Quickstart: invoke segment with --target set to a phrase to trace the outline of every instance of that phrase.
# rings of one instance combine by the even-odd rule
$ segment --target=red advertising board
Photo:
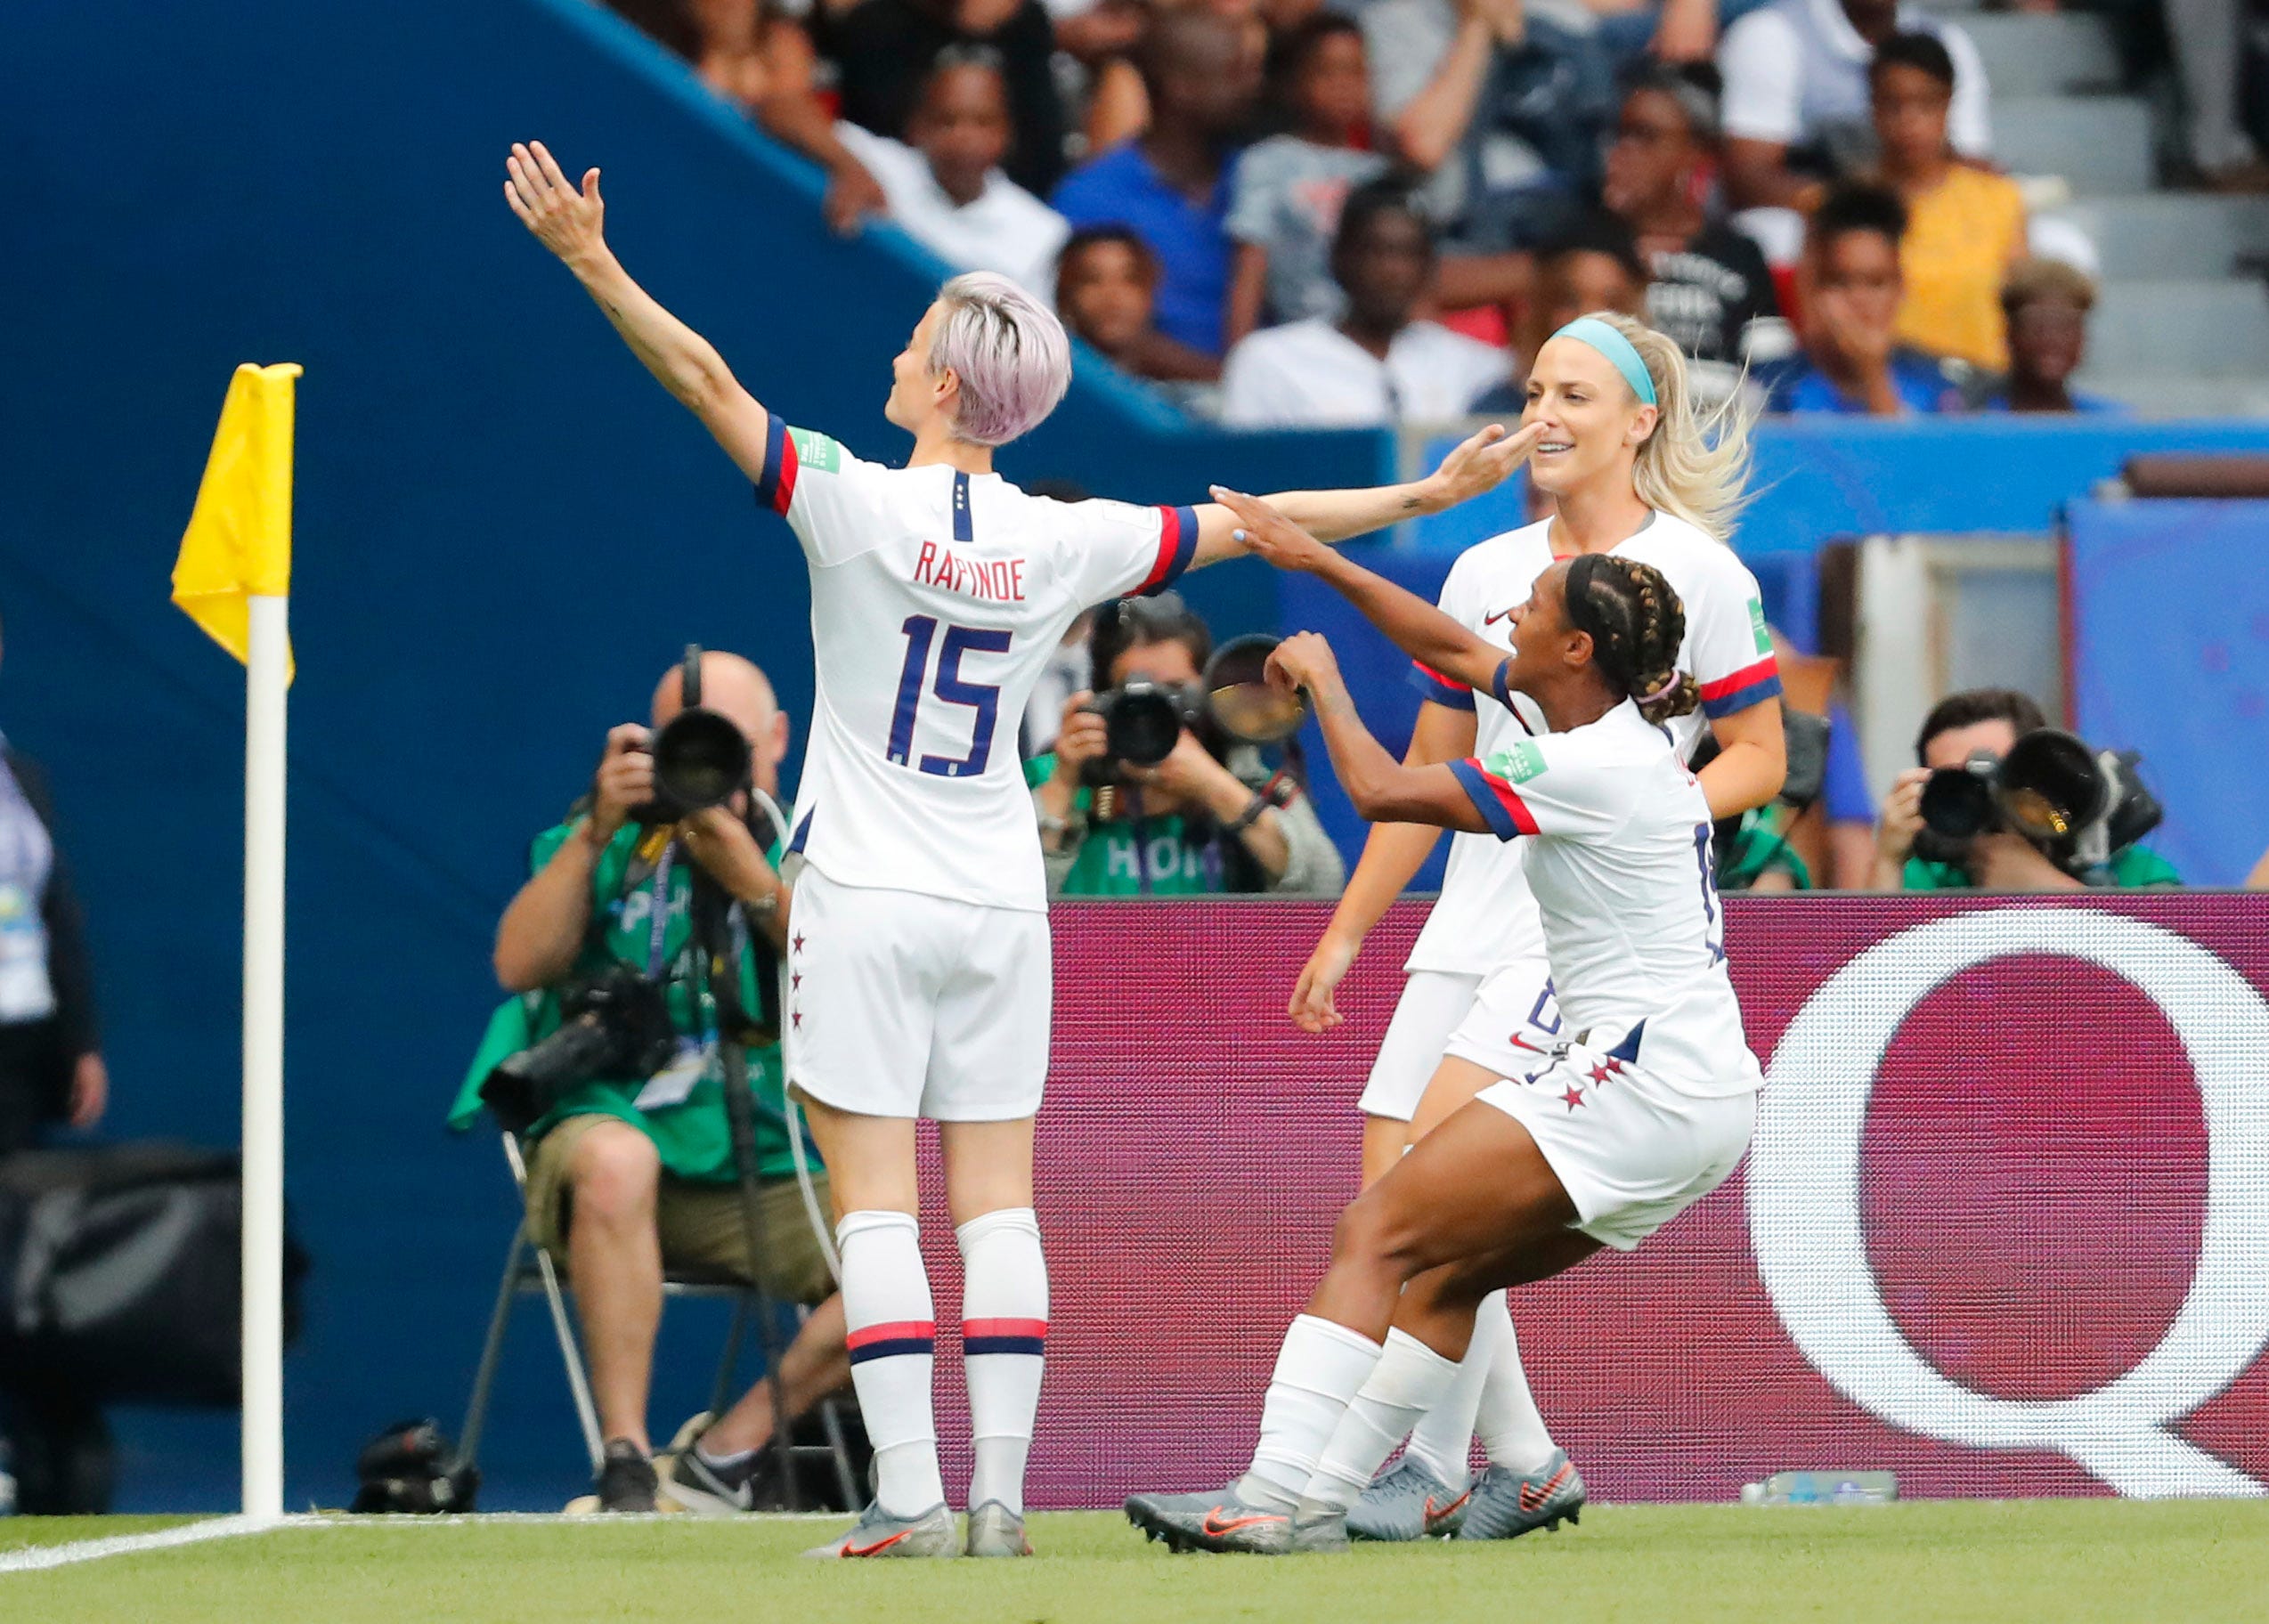
[[[1532,1384],[1552,1431],[1602,1500],[1723,1500],[1776,1469],[1891,1469],[1915,1496],[2264,1493],[2269,1474],[2269,897],[2201,894],[2026,900],[1934,897],[1730,898],[1727,941],[1752,1045],[1768,1069],[1757,1138],[1741,1171],[1631,1255],[1604,1253],[1558,1279],[1514,1294],[1513,1312]],[[1133,1490],[1216,1487],[1246,1464],[1277,1342],[1323,1264],[1332,1218],[1355,1189],[1359,1093],[1424,906],[1403,905],[1377,931],[1339,997],[1347,1025],[1321,1039],[1291,1027],[1283,1003],[1328,910],[1255,901],[1061,905],[1055,913],[1057,1011],[1053,1067],[1040,1125],[1038,1205],[1053,1279],[1050,1355],[1031,1476],[1037,1506],[1108,1506]],[[956,1359],[940,1357],[939,1405],[950,1478],[966,1470],[966,1424]],[[942,1337],[956,1319],[950,1222],[936,1206],[925,1216]]]

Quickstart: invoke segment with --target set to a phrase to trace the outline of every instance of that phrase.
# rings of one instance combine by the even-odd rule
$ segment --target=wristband
[[[1255,792],[1248,805],[1237,819],[1227,826],[1227,833],[1240,834],[1254,825],[1263,813],[1273,808],[1275,804],[1273,798],[1265,791]]]

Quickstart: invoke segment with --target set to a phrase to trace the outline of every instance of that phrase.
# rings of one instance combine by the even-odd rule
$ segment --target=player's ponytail
[[[1645,719],[1656,724],[1694,711],[1700,702],[1698,685],[1678,663],[1686,626],[1682,604],[1660,572],[1647,564],[1614,554],[1581,554],[1570,566],[1566,587],[1570,623],[1593,637],[1593,662],[1615,688],[1636,702]]]
[[[1653,384],[1659,414],[1655,426],[1637,450],[1632,475],[1634,491],[1649,508],[1668,514],[1724,542],[1749,499],[1745,490],[1751,462],[1751,429],[1756,411],[1740,388],[1706,414],[1695,404],[1686,359],[1673,340],[1630,316],[1600,311],[1593,317],[1616,329],[1636,350]]]

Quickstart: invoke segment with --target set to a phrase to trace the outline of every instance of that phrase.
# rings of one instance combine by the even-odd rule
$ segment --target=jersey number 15
[[[933,615],[910,615],[901,625],[907,645],[898,687],[886,759],[901,767],[911,761],[916,724],[933,645],[938,646],[935,678],[930,691],[939,702],[972,708],[975,712],[969,752],[960,759],[926,753],[918,761],[919,771],[935,775],[964,777],[981,775],[987,767],[998,719],[1000,686],[964,681],[959,671],[963,654],[972,652],[998,654],[1009,651],[1012,633],[1004,629],[981,629],[949,624],[939,639],[939,622]]]

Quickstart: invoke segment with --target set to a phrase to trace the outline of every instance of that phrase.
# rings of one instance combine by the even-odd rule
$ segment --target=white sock
[[[967,1504],[973,1507],[996,1500],[1020,1515],[1023,1509],[1023,1481],[1042,1380],[1049,1296],[1048,1283],[1036,1213],[1029,1207],[995,1211],[972,1221],[956,1230],[964,1263],[964,1346],[975,1458]]]
[[[1500,1347],[1510,1345],[1511,1334],[1502,1290],[1490,1294],[1480,1304],[1472,1341],[1455,1379],[1440,1403],[1428,1409],[1411,1432],[1406,1456],[1418,1461],[1445,1484],[1459,1488],[1467,1482],[1476,1422],[1484,1381]]]
[[[1419,1416],[1442,1401],[1458,1378],[1460,1367],[1399,1329],[1390,1329],[1382,1354],[1368,1380],[1353,1400],[1318,1458],[1316,1469],[1304,1492],[1304,1501],[1342,1513],[1353,1506]]]
[[[1555,1446],[1532,1394],[1520,1360],[1517,1336],[1509,1320],[1500,1308],[1496,1315],[1503,1326],[1502,1340],[1484,1382],[1478,1414],[1478,1433],[1489,1462],[1525,1476],[1541,1472],[1555,1452]]]
[[[1247,1503],[1289,1512],[1306,1488],[1319,1454],[1381,1356],[1380,1345],[1356,1332],[1313,1315],[1298,1315],[1287,1333],[1267,1393],[1261,1424],[1259,1444],[1249,1471],[1239,1482],[1238,1496]]]
[[[861,1210],[845,1214],[836,1229],[852,1376],[866,1428],[874,1451],[877,1504],[895,1516],[916,1517],[945,1498],[938,1458],[932,1402],[934,1323],[930,1288],[919,1249],[917,1222],[910,1214]]]

